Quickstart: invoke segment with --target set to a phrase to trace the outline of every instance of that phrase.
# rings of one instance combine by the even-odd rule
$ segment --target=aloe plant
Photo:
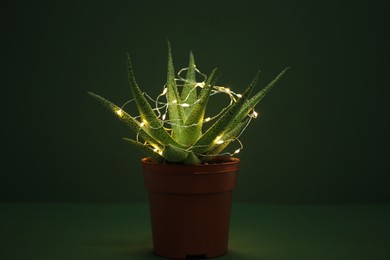
[[[181,78],[183,85],[179,89],[175,75],[170,44],[168,42],[168,60],[167,79],[163,92],[159,97],[165,96],[166,102],[160,102],[159,99],[155,100],[156,108],[152,108],[146,94],[142,92],[136,81],[130,57],[128,54],[128,77],[132,93],[140,116],[131,116],[120,107],[102,97],[91,92],[87,92],[111,111],[137,135],[136,139],[123,138],[128,142],[159,163],[168,162],[172,163],[195,164],[206,162],[221,154],[228,145],[237,140],[252,118],[258,114],[253,109],[286,72],[288,68],[284,69],[278,76],[262,89],[251,97],[252,91],[258,79],[258,72],[243,94],[236,94],[229,89],[216,85],[216,68],[201,82],[196,82],[196,74],[200,73],[196,67],[194,57],[191,52],[185,79]],[[220,92],[228,94],[231,99],[231,104],[225,108],[213,119],[214,123],[203,132],[206,123],[213,120],[205,116],[206,107],[211,95]],[[241,150],[237,149],[234,153],[227,153],[232,156]],[[165,113],[161,114],[161,109],[165,109]]]

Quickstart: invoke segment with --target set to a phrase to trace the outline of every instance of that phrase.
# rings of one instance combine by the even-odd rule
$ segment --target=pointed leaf
[[[183,162],[183,164],[192,165],[201,164],[202,161],[191,151],[188,155],[186,159]]]
[[[228,131],[234,128],[236,124],[238,124],[242,119],[246,117],[251,110],[257,105],[276,84],[282,77],[290,68],[291,67],[288,67],[278,74],[276,78],[271,81],[268,85],[261,90],[254,96],[245,103],[238,114],[232,122],[229,128],[227,129]]]
[[[250,119],[251,118],[247,117],[237,125],[234,129],[229,132],[227,132],[224,136],[225,141],[221,144],[217,144],[213,145],[207,153],[210,157],[209,156],[210,160],[212,157],[210,156],[214,156],[219,154],[232,142],[239,136],[247,125]]]
[[[152,158],[153,159],[157,162],[161,163],[165,160],[164,159],[161,155],[157,153],[153,150],[147,146],[141,143],[131,139],[125,138],[123,138],[124,140],[128,142],[142,152],[147,156]]]
[[[184,161],[187,157],[189,153],[189,151],[176,147],[172,145],[166,145],[163,150],[162,156],[163,154],[163,156],[167,161],[176,163]]]
[[[167,97],[168,105],[169,119],[172,125],[172,136],[177,142],[181,143],[180,136],[182,126],[184,122],[185,116],[183,108],[181,99],[179,95],[175,79],[175,76],[172,56],[170,44],[168,40],[168,64],[167,81],[166,85],[167,89]]]
[[[191,105],[195,103],[197,99],[197,93],[195,85],[196,85],[196,72],[195,68],[196,68],[194,57],[192,52],[190,52],[188,69],[187,72],[186,77],[186,81],[183,87],[181,94],[181,101]],[[184,107],[184,112],[187,118],[191,111],[192,107]]]
[[[213,87],[212,81],[216,71],[216,69],[214,69],[206,81],[204,86],[199,96],[199,100],[194,106],[192,110],[185,123],[185,127],[182,129],[183,143],[184,145],[189,146],[193,144],[201,137],[202,133],[202,128],[205,111],[211,91]]]
[[[199,100],[194,106],[190,114],[185,123],[186,126],[198,123],[203,121],[204,114],[206,109],[209,98],[210,95],[214,84],[212,83],[215,73],[217,69],[215,69],[217,68],[213,69],[205,83],[205,84],[199,96]]]
[[[244,104],[248,97],[251,93],[255,84],[258,82],[259,71],[252,82],[245,91],[242,95],[242,97],[237,100],[234,104],[229,107],[226,111],[206,132],[194,145],[193,151],[197,153],[202,153],[208,151],[212,145],[222,137],[230,123],[237,115],[241,108]]]
[[[112,112],[123,122],[135,133],[139,135],[142,139],[154,145],[161,147],[156,140],[142,129],[139,122],[127,113],[124,111],[118,106],[114,104],[110,101],[98,95],[91,92],[87,92],[88,94],[97,100],[105,107]]]
[[[157,117],[153,110],[141,91],[135,79],[130,57],[128,53],[128,72],[129,81],[132,93],[136,102],[137,106],[141,116],[142,121],[144,124],[143,129],[155,139],[159,141],[159,143],[164,144],[170,144],[180,146],[169,134],[164,128],[161,122]]]

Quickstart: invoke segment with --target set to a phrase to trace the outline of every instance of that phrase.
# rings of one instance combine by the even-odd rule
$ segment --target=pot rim
[[[220,157],[222,158],[217,157],[215,160],[210,162],[211,163],[193,164],[194,165],[189,164],[171,163],[159,163],[155,161],[150,157],[145,157],[141,159],[141,162],[150,165],[158,165],[163,167],[167,166],[168,167],[209,167],[215,165],[223,165],[236,164],[240,162],[240,159],[236,157]]]
[[[228,158],[231,161],[226,161],[218,163],[219,162],[207,164],[193,165],[177,164],[173,164],[165,163],[167,164],[157,163],[147,156],[146,158],[141,159],[142,166],[145,172],[151,174],[157,174],[161,175],[162,174],[166,175],[179,174],[183,175],[184,174],[212,174],[234,172],[238,171],[240,163],[240,159],[235,157]]]

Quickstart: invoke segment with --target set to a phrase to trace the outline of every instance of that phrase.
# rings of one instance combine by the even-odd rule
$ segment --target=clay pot
[[[200,259],[211,258],[223,255],[227,253],[231,204],[232,200],[232,191],[236,184],[236,178],[239,167],[239,159],[233,157],[227,162],[202,165],[158,164],[147,158],[143,158],[142,163],[144,174],[145,185],[149,192],[149,201],[152,226],[153,246],[155,254],[168,258],[179,259]]]

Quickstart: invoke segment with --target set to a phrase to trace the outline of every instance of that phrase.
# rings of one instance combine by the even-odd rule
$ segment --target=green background
[[[128,50],[132,55],[136,76],[141,87],[154,97],[161,91],[166,76],[166,36],[171,41],[176,68],[186,67],[189,50],[193,50],[200,70],[207,73],[215,66],[223,73],[220,83],[241,92],[250,81],[258,69],[262,70],[259,88],[263,86],[285,67],[293,67],[280,83],[259,105],[260,118],[254,121],[242,137],[245,147],[240,156],[242,163],[235,200],[241,202],[288,203],[336,203],[389,202],[389,92],[389,27],[388,8],[384,1],[241,1],[237,3],[222,1],[168,1],[26,2],[19,1],[2,7],[1,24],[1,93],[2,98],[0,200],[11,202],[145,202],[147,197],[143,182],[139,160],[141,155],[121,139],[132,135],[127,129],[95,101],[86,95],[86,91],[92,91],[120,104],[131,98],[127,78],[125,54]]]

